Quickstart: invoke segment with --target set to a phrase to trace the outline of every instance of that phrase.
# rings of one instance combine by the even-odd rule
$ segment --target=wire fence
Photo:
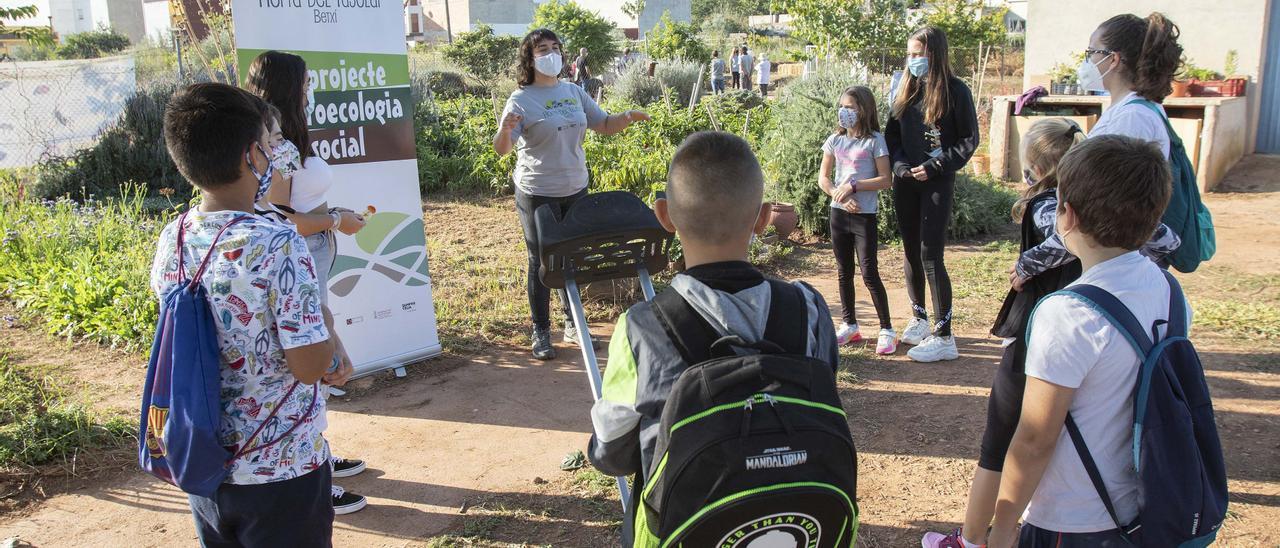
[[[136,65],[132,55],[88,60],[25,62],[10,61],[0,62],[0,168],[27,167],[50,158],[69,154],[96,141],[101,131],[117,120],[124,108],[127,99],[137,92]]]

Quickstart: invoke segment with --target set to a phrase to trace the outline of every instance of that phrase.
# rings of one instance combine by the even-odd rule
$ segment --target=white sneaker
[[[857,323],[851,325],[843,322],[836,334],[838,345],[842,346],[863,341]]]
[[[906,354],[914,361],[926,363],[959,359],[959,354],[953,336],[942,337],[938,336],[929,336],[919,345],[909,350]]]
[[[879,355],[891,355],[895,353],[897,348],[896,333],[891,329],[881,329],[879,333],[875,352]]]
[[[928,321],[924,319],[913,317],[904,331],[900,339],[901,343],[911,345],[919,345],[924,339],[930,335],[930,326]]]

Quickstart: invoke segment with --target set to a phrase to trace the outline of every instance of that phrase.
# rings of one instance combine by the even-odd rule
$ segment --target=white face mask
[[[563,60],[561,54],[556,52],[552,52],[545,55],[535,57],[534,62],[535,69],[540,73],[546,76],[553,77],[557,77],[563,68]]]
[[[1115,65],[1114,61],[1106,73],[1101,73],[1096,64],[1086,57],[1080,66],[1077,70],[1077,76],[1079,84],[1087,91],[1106,91],[1103,82],[1104,77],[1114,69]]]

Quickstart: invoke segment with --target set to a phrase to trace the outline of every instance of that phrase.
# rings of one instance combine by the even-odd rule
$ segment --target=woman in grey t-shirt
[[[513,174],[516,205],[524,235],[528,254],[527,290],[533,326],[533,353],[536,358],[546,360],[556,357],[550,341],[550,290],[537,278],[540,264],[534,215],[535,209],[550,203],[560,217],[575,202],[587,194],[588,176],[583,145],[587,128],[606,135],[621,132],[634,122],[649,120],[649,116],[640,110],[611,115],[602,110],[581,87],[558,79],[564,68],[561,42],[551,30],[539,29],[530,32],[522,41],[518,55],[517,80],[519,87],[507,101],[494,142],[494,150],[502,156],[515,150],[518,159]],[[562,293],[566,342],[578,342],[578,332],[568,312],[567,300]]]

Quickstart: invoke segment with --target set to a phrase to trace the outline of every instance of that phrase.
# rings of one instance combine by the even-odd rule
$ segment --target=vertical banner
[[[335,181],[327,196],[330,206],[345,207],[365,215],[368,224],[353,237],[338,234],[337,257],[329,278],[330,306],[339,333],[360,376],[441,353],[432,298],[414,142],[413,112],[402,8],[400,1],[368,0],[233,0],[232,7],[239,74],[242,81],[255,57],[267,50],[282,50],[305,58],[311,81],[308,121],[312,152],[332,166]]]

